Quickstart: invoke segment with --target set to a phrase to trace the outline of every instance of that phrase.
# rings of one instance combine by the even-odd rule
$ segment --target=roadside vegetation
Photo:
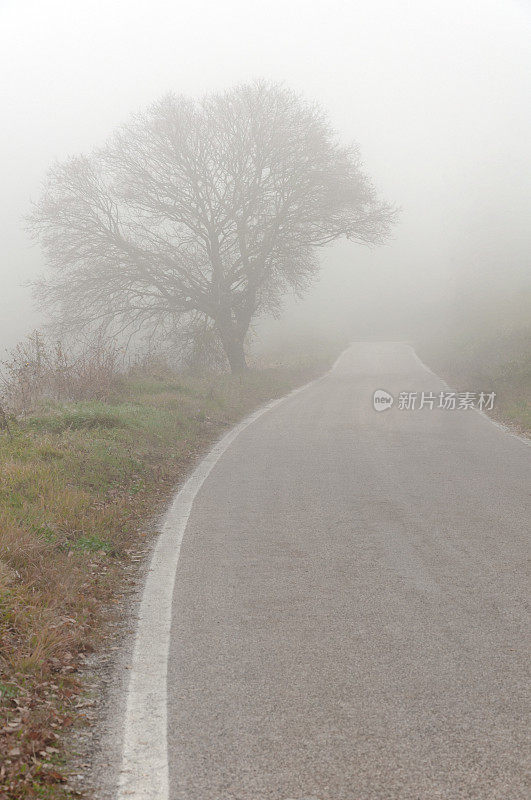
[[[324,372],[336,356],[340,346],[329,345],[313,351],[267,358],[243,375],[178,373],[156,359],[118,371],[115,354],[101,346],[65,369],[66,357],[60,349],[53,352],[36,336],[10,360],[3,402],[7,420],[0,434],[0,798],[66,798],[79,796],[69,785],[69,766],[64,747],[65,733],[83,723],[86,704],[78,671],[81,657],[99,646],[114,604],[126,591],[131,579],[131,565],[139,562],[154,528],[153,521],[193,463],[220,434],[249,411]]]
[[[494,300],[476,300],[476,309],[468,299],[462,310],[458,306],[451,320],[415,346],[417,351],[426,363],[455,389],[462,390],[496,392],[495,404],[490,416],[508,425],[517,432],[527,435],[531,435],[531,328],[529,324],[529,292],[522,288],[508,297],[499,292]]]

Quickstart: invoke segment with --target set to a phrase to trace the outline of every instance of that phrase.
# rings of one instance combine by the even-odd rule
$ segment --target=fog
[[[529,274],[531,59],[529,48],[531,6],[526,2],[483,0],[437,2],[433,0],[307,3],[294,0],[257,3],[229,0],[225,2],[87,2],[4,0],[0,5],[2,92],[0,146],[3,162],[0,208],[0,228],[3,251],[0,263],[0,349],[10,348],[39,321],[27,284],[44,269],[42,255],[25,234],[22,220],[51,162],[100,145],[121,121],[169,91],[195,96],[260,76],[282,81],[323,105],[343,140],[358,142],[365,168],[384,197],[401,207],[400,219],[387,246],[371,250],[343,242],[322,252],[322,275],[302,302],[288,301],[283,320],[261,326],[262,335],[277,336],[289,329],[339,330],[358,336],[409,336],[416,325],[446,312],[458,295],[493,291],[512,285],[518,292]]]

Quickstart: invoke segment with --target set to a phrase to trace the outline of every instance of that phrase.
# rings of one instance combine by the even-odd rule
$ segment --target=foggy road
[[[443,383],[422,366],[408,345],[354,343],[330,374],[289,398],[245,429],[220,458],[195,498],[177,568],[168,672],[169,797],[173,800],[330,800],[468,798],[527,798],[524,770],[526,751],[525,566],[529,520],[529,446],[473,410],[404,410],[397,407],[376,414],[372,404],[373,391],[442,391]]]

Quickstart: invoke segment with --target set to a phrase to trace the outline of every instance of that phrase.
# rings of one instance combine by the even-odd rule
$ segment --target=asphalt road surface
[[[168,729],[171,800],[362,800],[456,798],[528,798],[525,774],[527,749],[526,590],[525,560],[528,554],[530,447],[473,410],[391,410],[374,412],[373,391],[442,391],[442,383],[421,365],[408,345],[358,343],[345,353],[331,374],[288,399],[246,429],[219,460],[197,496],[187,528],[177,572],[169,668]]]

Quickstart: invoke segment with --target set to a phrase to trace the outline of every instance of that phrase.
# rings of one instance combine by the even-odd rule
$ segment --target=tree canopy
[[[343,237],[371,246],[384,241],[393,219],[393,209],[380,199],[361,168],[357,149],[341,145],[321,109],[283,86],[260,81],[208,96],[198,103],[181,96],[167,96],[117,130],[105,146],[89,156],[76,156],[51,168],[41,199],[36,203],[30,221],[30,229],[42,242],[50,269],[38,287],[42,301],[56,310],[62,320],[82,326],[106,323],[115,329],[174,335],[180,329],[192,334],[211,328],[219,337],[233,372],[245,368],[244,341],[253,318],[265,312],[277,313],[288,289],[302,294],[319,267],[315,249]]]

